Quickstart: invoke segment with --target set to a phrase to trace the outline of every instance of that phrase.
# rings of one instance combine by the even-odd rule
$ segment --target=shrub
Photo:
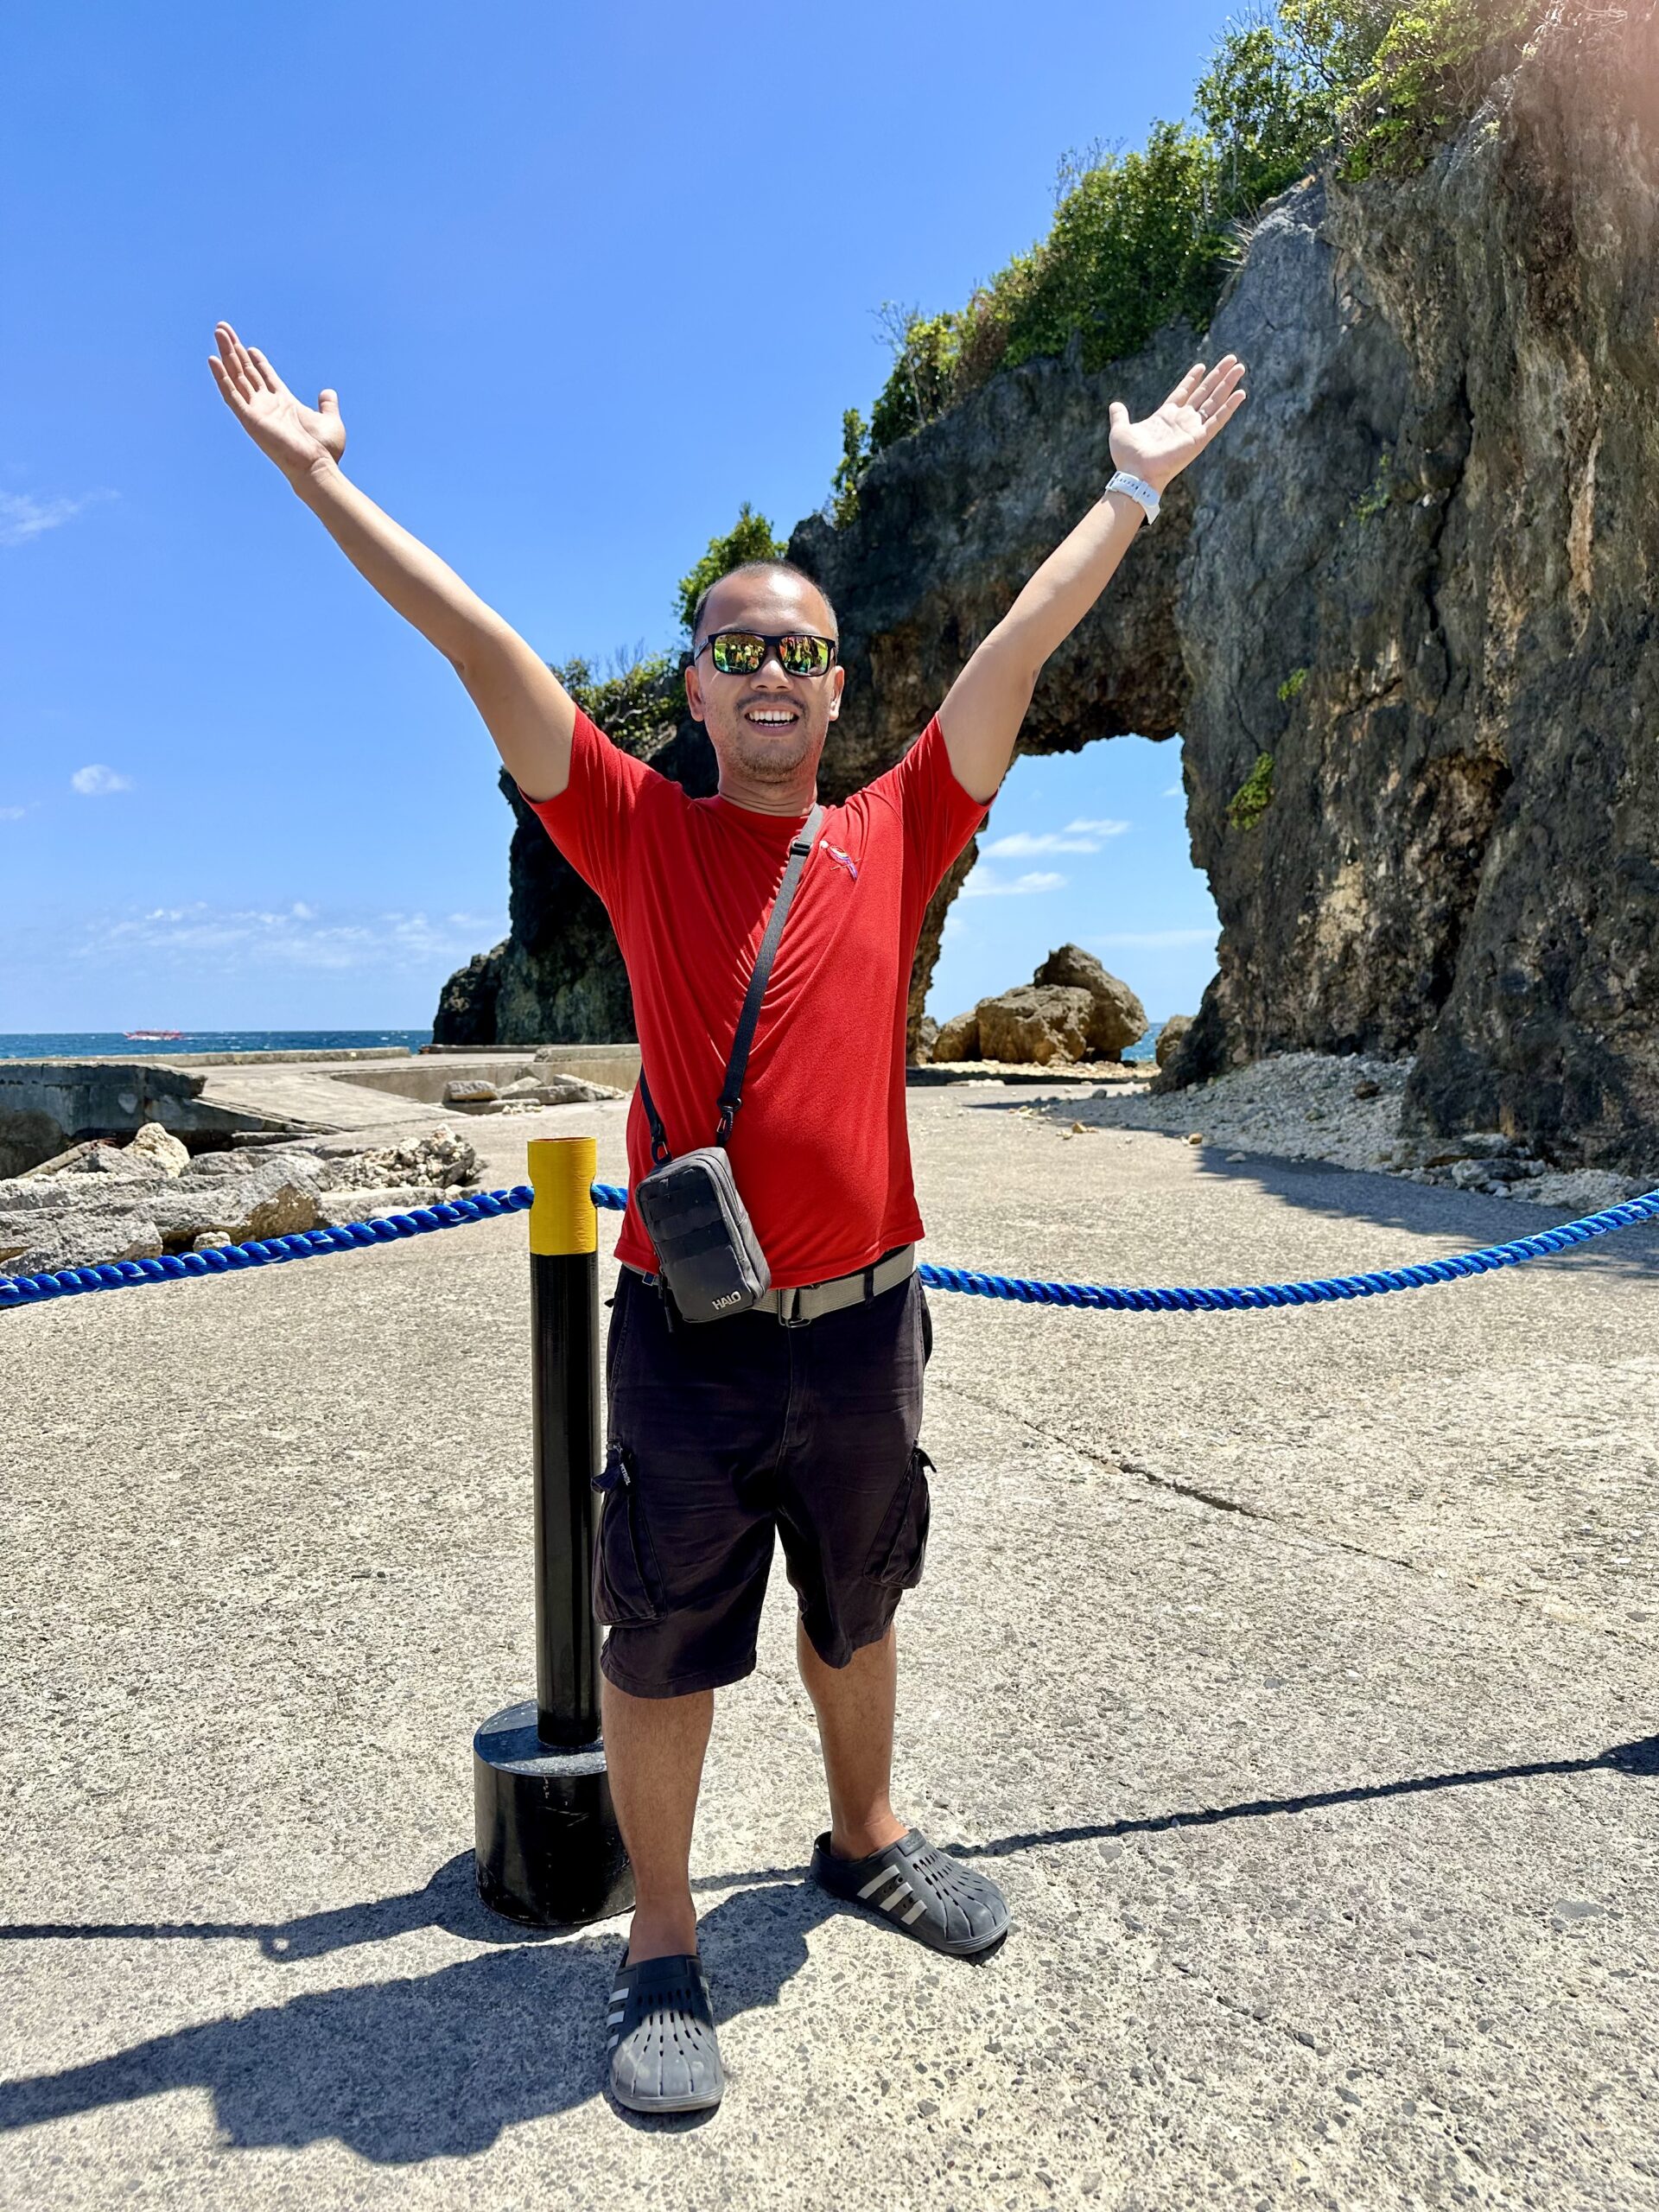
[[[553,672],[590,719],[624,750],[639,753],[668,726],[677,724],[685,707],[679,654],[664,652],[647,655],[641,645],[631,652],[618,651],[606,671],[597,671],[581,657],[553,666]]]
[[[955,405],[1001,367],[1062,353],[1077,336],[1091,368],[1135,352],[1176,315],[1204,334],[1255,212],[1313,167],[1332,161],[1344,178],[1406,174],[1424,162],[1437,136],[1465,118],[1542,16],[1545,0],[1280,0],[1278,15],[1253,13],[1227,26],[1194,90],[1196,127],[1159,120],[1141,152],[1109,153],[1061,170],[1065,182],[1049,233],[978,288],[963,308],[928,317],[886,305],[880,315],[893,353],[893,368],[873,408],[867,442],[845,444],[830,507],[838,523],[856,512],[857,482],[870,457]]]
[[[747,561],[783,558],[786,544],[774,538],[769,519],[753,512],[749,502],[742,502],[732,531],[710,540],[704,555],[679,583],[675,608],[683,627],[690,632],[696,606],[704,589],[735,567]]]
[[[1306,680],[1309,671],[1307,666],[1299,666],[1278,686],[1277,696],[1281,702],[1288,704],[1299,695]]]
[[[1246,831],[1256,826],[1272,802],[1274,760],[1271,753],[1260,753],[1249,773],[1239,787],[1227,807],[1227,818],[1232,828]]]
[[[1345,102],[1341,123],[1347,144],[1340,174],[1351,181],[1371,175],[1400,178],[1421,169],[1439,140],[1471,115],[1494,79],[1513,63],[1545,12],[1543,0],[1418,0],[1395,14],[1376,50],[1372,67]]]
[[[1359,496],[1351,511],[1355,518],[1362,522],[1369,521],[1387,508],[1393,491],[1393,459],[1391,448],[1384,446],[1381,452],[1376,470],[1370,486]]]
[[[830,518],[838,528],[853,519],[858,509],[858,483],[868,461],[869,434],[858,409],[848,409],[842,416],[842,455],[833,477],[829,511]]]

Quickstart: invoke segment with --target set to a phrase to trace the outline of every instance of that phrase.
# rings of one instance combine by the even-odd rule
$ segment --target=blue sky
[[[423,1025],[448,970],[504,931],[507,823],[487,736],[448,666],[373,594],[234,423],[205,364],[221,315],[307,398],[338,388],[353,478],[453,564],[550,659],[671,641],[674,582],[748,498],[783,531],[826,496],[845,405],[868,406],[886,371],[874,309],[950,305],[1047,226],[1058,157],[1092,142],[1139,143],[1154,116],[1181,117],[1226,9],[1207,5],[842,3],[834,10],[490,3],[465,12],[404,0],[272,19],[179,0],[163,9],[16,0],[6,40],[12,94],[0,161],[0,1030]],[[1066,937],[1095,948],[1158,1014],[1192,1009],[1213,966],[1214,909],[1187,856],[1177,747],[1126,740],[1015,768],[996,808],[984,867],[957,908],[931,1003],[942,1014],[1020,979]]]

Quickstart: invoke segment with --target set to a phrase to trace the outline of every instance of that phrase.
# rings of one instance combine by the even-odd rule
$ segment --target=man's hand
[[[1145,519],[1142,506],[1122,491],[1102,496],[1026,585],[1008,613],[979,646],[952,686],[940,709],[940,723],[956,779],[973,797],[990,800],[1007,770],[1020,726],[1044,663],[1093,606]],[[1230,353],[1206,373],[1203,363],[1193,365],[1153,416],[1133,423],[1121,401],[1109,405],[1109,445],[1116,466],[1161,490],[1211,442],[1244,402],[1243,365]]]
[[[546,798],[560,795],[569,782],[575,705],[541,658],[440,558],[375,505],[338,467],[346,440],[334,390],[323,390],[315,410],[299,404],[258,350],[245,346],[230,325],[221,322],[214,329],[219,354],[208,360],[221,396],[255,442],[279,467],[302,503],[311,507],[367,582],[449,660],[483,717],[506,766],[526,798]]]
[[[214,327],[218,353],[208,363],[221,395],[254,442],[292,482],[304,476],[321,461],[340,461],[345,449],[346,434],[334,389],[321,391],[316,410],[302,405],[281,380],[259,349],[245,346],[229,323],[221,321]]]
[[[1133,423],[1123,403],[1113,400],[1109,407],[1110,450],[1116,467],[1141,478],[1159,493],[1201,452],[1243,403],[1245,395],[1238,387],[1244,374],[1243,365],[1230,353],[1206,373],[1202,362],[1187,372],[1154,415]]]

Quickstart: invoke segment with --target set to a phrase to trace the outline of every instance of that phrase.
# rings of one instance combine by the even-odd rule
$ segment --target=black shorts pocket
[[[872,1580],[888,1586],[906,1589],[915,1586],[922,1577],[931,1517],[931,1496],[927,1473],[935,1465],[920,1445],[912,1446],[905,1473],[873,1547],[868,1573]]]
[[[661,1583],[648,1529],[640,1510],[637,1470],[631,1448],[613,1444],[593,1486],[601,1495],[600,1514],[594,1535],[593,1561],[594,1612],[597,1621],[608,1625],[652,1623],[662,1618]]]

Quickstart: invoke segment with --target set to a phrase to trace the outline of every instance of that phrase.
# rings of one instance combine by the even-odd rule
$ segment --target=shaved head
[[[838,626],[835,610],[822,586],[804,570],[785,559],[747,561],[727,571],[702,591],[695,607],[692,623],[693,652],[702,644],[705,635],[720,625],[710,618],[711,602],[729,586],[742,579],[756,579],[769,574],[792,577],[810,587],[821,603],[828,623],[819,634],[838,638]]]

